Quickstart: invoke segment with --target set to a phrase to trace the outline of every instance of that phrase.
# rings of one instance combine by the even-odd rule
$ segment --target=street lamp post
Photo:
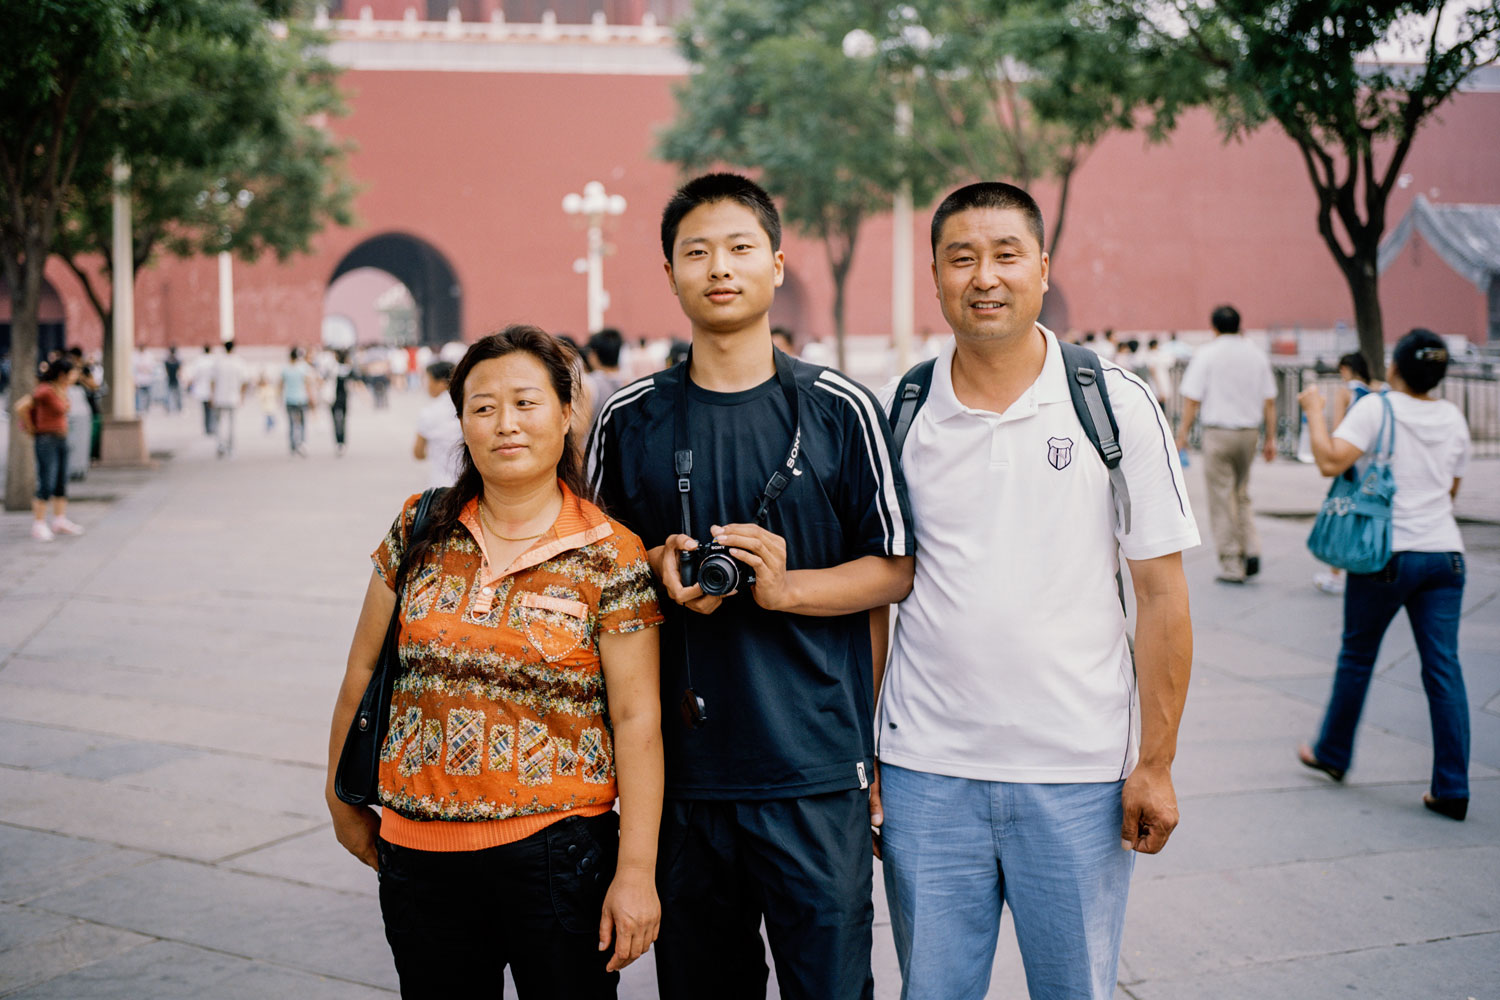
[[[609,295],[603,286],[603,259],[605,252],[603,236],[603,223],[605,216],[620,216],[626,209],[626,200],[622,195],[607,195],[602,182],[592,181],[585,185],[582,194],[570,193],[564,197],[562,207],[566,214],[584,216],[587,222],[587,256],[574,262],[575,271],[587,274],[587,322],[589,334],[598,333],[603,327],[603,314],[609,305]]]

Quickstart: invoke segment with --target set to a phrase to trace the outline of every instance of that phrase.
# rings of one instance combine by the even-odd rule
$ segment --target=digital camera
[[[699,544],[698,549],[679,551],[679,577],[684,587],[690,587],[697,583],[705,595],[722,596],[744,587],[754,586],[756,580],[753,568],[731,556],[727,547],[716,541]]]

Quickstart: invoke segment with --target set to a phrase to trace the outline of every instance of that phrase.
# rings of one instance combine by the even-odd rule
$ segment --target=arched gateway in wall
[[[402,282],[410,292],[417,306],[421,343],[435,347],[450,341],[462,340],[462,290],[455,272],[444,255],[424,240],[405,233],[386,233],[363,240],[343,257],[328,279],[329,287],[346,273],[362,268],[373,268],[386,272]]]

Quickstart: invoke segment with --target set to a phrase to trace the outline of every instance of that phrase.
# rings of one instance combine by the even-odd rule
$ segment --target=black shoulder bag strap
[[[796,460],[800,452],[801,429],[798,393],[791,359],[777,349],[774,353],[776,377],[788,405],[793,428],[792,440],[785,460],[772,473],[756,502],[754,517],[756,523],[764,526],[772,506],[792,480]],[[674,419],[674,470],[681,511],[681,533],[695,539],[691,515],[691,478],[693,462],[689,433],[688,399],[691,348],[687,358],[677,366],[678,379]],[[706,702],[694,689],[691,670],[688,624],[693,618],[690,613],[684,615],[682,623],[683,664],[686,685],[681,706],[684,724],[691,729],[699,728],[708,721]]]
[[[378,661],[345,738],[335,776],[335,793],[342,801],[355,805],[378,805],[378,779],[380,752],[388,731],[394,685],[401,672],[399,642],[401,587],[409,553],[415,543],[429,528],[431,507],[436,496],[446,488],[433,488],[424,492],[418,502],[412,527],[397,574],[396,600]]]
[[[892,429],[895,458],[899,461],[904,446],[904,442],[917,412],[925,402],[929,394],[937,359],[929,359],[915,365],[903,376],[897,392],[892,401],[892,408],[889,415]]]
[[[1102,365],[1096,353],[1084,347],[1058,341],[1068,378],[1067,382],[1075,411],[1087,436],[1107,468],[1122,528],[1127,534],[1131,528],[1131,504],[1129,490],[1120,465],[1123,453],[1118,440],[1118,427],[1109,401]]]

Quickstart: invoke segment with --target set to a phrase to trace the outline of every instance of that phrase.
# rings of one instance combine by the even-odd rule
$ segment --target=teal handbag
[[[1383,391],[1380,396],[1384,411],[1370,462],[1362,475],[1356,476],[1353,466],[1335,478],[1317,516],[1307,542],[1308,548],[1320,561],[1356,574],[1372,574],[1384,568],[1392,556],[1392,512],[1396,487],[1390,463],[1394,447],[1395,420],[1387,394]]]

